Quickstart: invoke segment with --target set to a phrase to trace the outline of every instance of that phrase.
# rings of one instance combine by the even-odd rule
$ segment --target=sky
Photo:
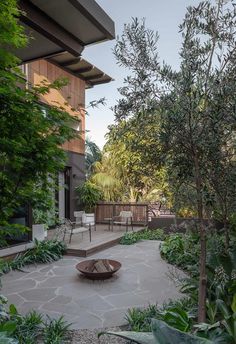
[[[95,0],[115,22],[116,36],[121,36],[123,29],[125,23],[130,23],[133,17],[146,18],[146,26],[151,29],[158,32],[160,36],[158,46],[159,56],[161,61],[165,60],[170,65],[177,70],[179,63],[179,59],[178,54],[181,42],[181,35],[177,26],[181,23],[186,11],[186,7],[192,5],[197,5],[200,0]],[[128,70],[124,69],[117,65],[112,51],[117,40],[113,40],[86,47],[83,53],[83,57],[114,79],[115,80],[107,84],[98,85],[93,88],[86,91],[86,103],[106,97],[106,105],[95,109],[88,109],[89,114],[86,119],[86,128],[88,131],[87,136],[91,139],[101,148],[105,145],[105,135],[108,131],[107,127],[114,122],[114,116],[110,108],[115,105],[120,96],[117,88],[122,86],[124,77],[130,74]]]

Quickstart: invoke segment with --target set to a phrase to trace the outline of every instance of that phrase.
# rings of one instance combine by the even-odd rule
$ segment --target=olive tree
[[[156,130],[157,145],[162,144],[162,153],[156,155],[156,159],[165,163],[169,172],[176,184],[181,184],[185,183],[193,188],[196,195],[196,206],[200,235],[201,251],[199,263],[200,268],[198,321],[204,323],[206,312],[206,229],[204,223],[204,210],[209,201],[208,196],[213,188],[218,197],[221,192],[215,189],[221,182],[221,173],[217,169],[219,163],[223,169],[227,167],[224,163],[226,147],[232,147],[231,166],[235,157],[235,136],[235,96],[236,86],[234,81],[236,77],[236,11],[233,1],[217,0],[215,4],[209,1],[200,2],[198,6],[188,8],[180,29],[182,36],[182,46],[180,52],[180,68],[176,71],[165,63],[159,64],[156,45],[158,37],[146,29],[144,23],[136,21],[126,27],[123,35],[116,45],[115,54],[120,64],[131,69],[133,73],[131,77],[126,78],[125,85],[121,90],[122,98],[115,109],[117,121],[126,120],[131,116],[145,120],[145,110],[150,111],[154,108],[158,109],[160,125]],[[217,180],[213,180],[213,174]]]

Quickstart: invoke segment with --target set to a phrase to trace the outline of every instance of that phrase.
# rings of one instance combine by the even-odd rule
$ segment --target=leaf
[[[231,306],[232,311],[235,313],[236,311],[236,294],[234,294],[233,299]]]
[[[3,332],[1,333],[0,334],[0,343],[3,344],[18,344],[18,340],[17,340],[13,338],[7,337],[9,336],[5,333]]]
[[[224,317],[225,319],[230,318],[231,315],[227,306],[223,300],[219,299],[217,299],[216,302],[218,308]]]
[[[18,313],[18,312],[14,304],[11,304],[9,307],[10,314],[13,315],[17,315]]]
[[[195,336],[190,335],[175,329],[169,326],[164,322],[159,320],[153,319],[152,324],[153,333],[147,332],[148,333],[140,332],[131,332],[127,331],[121,332],[103,332],[99,333],[98,337],[104,334],[114,335],[122,338],[127,339],[139,344],[175,344],[179,343],[184,344],[213,344],[213,342],[208,340],[204,338],[199,338]]]
[[[185,344],[209,344],[214,342],[208,340],[204,338],[199,338],[183,332],[171,327],[164,322],[159,320],[153,319],[152,321],[152,325],[153,333],[155,337],[156,341],[155,343],[158,344],[173,344],[178,343]]]
[[[12,334],[16,329],[17,325],[17,323],[13,321],[8,321],[4,323],[2,327],[2,331],[8,333],[8,334]]]
[[[106,334],[111,335],[115,335],[115,336],[130,340],[134,342],[134,343],[143,344],[157,344],[157,343],[152,333],[150,332],[137,332],[127,331],[123,331],[121,332],[102,332],[98,334],[98,338],[102,335]]]

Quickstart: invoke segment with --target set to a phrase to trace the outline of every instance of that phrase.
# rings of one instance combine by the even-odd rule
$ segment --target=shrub
[[[188,343],[195,344],[204,344],[202,343],[209,344],[214,342],[210,341],[204,338],[200,338],[176,329],[168,325],[164,322],[153,318],[152,323],[152,331],[148,332],[130,332],[126,331],[122,332],[101,332],[98,336],[105,334],[113,335],[124,338],[132,342],[140,344],[169,344],[173,343],[190,344]]]
[[[1,296],[0,299],[1,312],[0,321],[0,343],[13,344],[34,344],[32,343],[57,344],[64,343],[64,339],[66,338],[66,333],[70,325],[61,317],[58,319],[51,319],[48,315],[46,321],[44,321],[43,316],[39,313],[35,311],[32,311],[25,315],[24,316],[18,313],[17,309],[14,305],[10,305],[8,313],[4,307],[7,302],[6,298]]]
[[[46,240],[41,242],[36,240],[35,241],[35,247],[31,250],[28,251],[23,255],[23,259],[25,259],[27,263],[49,263],[61,259],[66,249],[66,246],[64,242],[56,240]]]
[[[128,322],[130,330],[138,332],[150,332],[152,319],[157,319],[162,320],[174,327],[185,332],[191,330],[193,323],[192,319],[195,317],[195,311],[196,305],[191,299],[187,298],[183,298],[180,300],[174,301],[170,300],[168,303],[164,303],[162,306],[154,305],[150,305],[145,308],[135,308],[129,309],[126,315],[126,319]]]
[[[26,253],[19,254],[12,260],[7,261],[3,260],[0,260],[0,275],[8,272],[12,270],[18,270],[28,264],[39,263],[49,263],[61,259],[66,249],[65,243],[57,240],[47,240],[41,242],[35,239],[35,247],[25,252]]]
[[[170,264],[173,264],[195,274],[197,271],[199,256],[200,253],[199,238],[197,234],[189,233],[184,234],[170,234],[166,239],[160,246],[160,250],[162,257],[166,259]]]
[[[120,244],[125,245],[130,245],[135,243],[141,240],[164,240],[166,236],[163,230],[161,229],[149,230],[151,229],[145,229],[139,232],[129,232],[124,234],[120,241]]]
[[[120,242],[121,245],[130,245],[135,243],[139,241],[140,240],[136,232],[132,232],[128,233],[125,233],[121,239]]]
[[[63,316],[62,316],[58,319],[51,319],[49,316],[47,320],[44,324],[45,326],[43,332],[43,339],[44,339],[43,343],[46,344],[59,344],[64,343],[64,339],[66,338],[66,333],[70,326],[63,318]]]
[[[75,189],[78,195],[78,199],[80,204],[84,209],[85,211],[89,213],[94,212],[94,208],[98,201],[102,199],[102,193],[98,187],[89,181],[88,181],[81,185],[79,186]]]

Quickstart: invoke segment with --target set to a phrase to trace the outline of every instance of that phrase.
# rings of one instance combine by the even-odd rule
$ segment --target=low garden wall
[[[151,229],[155,229],[159,228],[164,230],[167,232],[177,231],[180,232],[185,232],[188,227],[193,226],[194,228],[194,223],[197,224],[198,220],[194,218],[176,218],[173,216],[161,216],[159,217],[154,217],[150,219],[152,220],[148,222],[148,228]],[[208,220],[204,220],[205,225],[207,225],[213,228],[218,230],[222,228],[223,228],[223,224],[218,221],[213,220],[209,222]],[[177,229],[174,229],[175,225],[177,226]]]

